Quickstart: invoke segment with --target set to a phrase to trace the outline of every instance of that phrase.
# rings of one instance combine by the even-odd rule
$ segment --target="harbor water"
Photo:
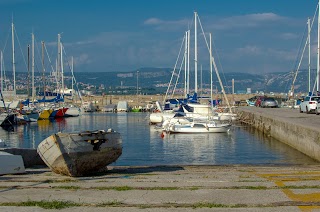
[[[0,139],[5,142],[6,147],[21,148],[36,148],[40,142],[52,134],[58,132],[69,132],[93,130],[98,130],[112,128],[116,131],[120,132],[123,142],[123,151],[121,157],[112,165],[123,166],[164,165],[232,165],[236,164],[259,165],[268,165],[272,164],[279,165],[314,164],[319,163],[294,149],[270,137],[265,136],[259,132],[247,126],[235,123],[229,133],[191,134],[165,134],[161,136],[162,132],[153,125],[149,125],[149,113],[86,113],[78,117],[74,117],[49,120],[42,120],[37,122],[16,126],[12,132],[7,131],[0,128]]]

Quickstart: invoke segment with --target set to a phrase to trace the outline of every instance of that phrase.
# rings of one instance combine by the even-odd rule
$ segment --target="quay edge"
[[[299,110],[286,108],[262,108],[246,106],[237,108],[237,114],[240,122],[250,125],[267,135],[272,137],[290,146],[312,158],[320,162],[320,116],[316,116],[315,114],[311,114],[299,113]]]

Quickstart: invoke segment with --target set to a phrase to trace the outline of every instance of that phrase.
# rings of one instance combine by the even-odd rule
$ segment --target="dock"
[[[274,138],[292,147],[314,159],[320,162],[320,116],[313,114],[300,113],[298,109],[282,108],[266,108],[254,107],[247,106],[237,108],[237,114],[240,121],[244,123],[252,126],[261,131],[265,134]]]
[[[249,166],[235,165],[233,166],[163,166],[129,167],[113,166],[95,176],[73,178],[56,174],[46,168],[28,169],[27,174],[19,175],[8,175],[0,176],[0,211],[48,211],[44,209],[55,209],[61,211],[109,211],[113,212],[126,211],[138,211],[145,210],[150,212],[169,211],[271,211],[309,211],[320,210],[320,165],[280,166]]]

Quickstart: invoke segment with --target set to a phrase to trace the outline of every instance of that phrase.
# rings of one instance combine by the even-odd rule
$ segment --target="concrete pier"
[[[108,211],[112,212],[129,211],[146,211],[150,212],[171,211],[190,211],[194,212],[217,211],[297,211],[320,211],[320,177],[319,166],[315,165],[291,166],[236,166],[155,166],[133,167],[111,167],[95,176],[91,176],[75,178],[55,174],[48,169],[28,169],[25,175],[8,175],[0,176],[0,211],[31,211],[69,211]],[[57,210],[46,210],[45,208],[55,209]]]
[[[240,121],[244,123],[248,124],[254,127],[268,135],[273,137],[282,142],[292,147],[314,159],[320,162],[320,117],[314,114],[310,114],[300,113],[298,109],[280,108],[262,108],[246,106],[237,108],[237,113]]]

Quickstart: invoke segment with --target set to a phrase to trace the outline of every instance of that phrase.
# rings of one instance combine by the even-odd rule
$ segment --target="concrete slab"
[[[79,206],[71,206],[61,211],[122,211],[126,210],[135,211],[143,209],[147,211],[225,211],[297,211],[309,209],[320,210],[320,165],[282,166],[254,166],[236,165],[234,166],[177,166],[123,167],[119,166],[111,167],[95,176],[80,177],[76,178],[59,175],[52,172],[48,168],[34,169],[27,169],[27,174],[17,175],[8,175],[0,176],[0,211],[40,211],[40,207],[28,206],[15,207],[11,205],[29,201],[39,202],[43,201],[48,202],[60,201],[64,204],[75,203]]]

